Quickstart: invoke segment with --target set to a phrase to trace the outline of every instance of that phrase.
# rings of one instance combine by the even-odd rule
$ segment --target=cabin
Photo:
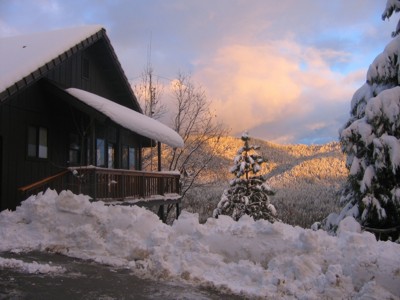
[[[88,194],[93,199],[119,204],[158,205],[163,209],[163,204],[176,204],[179,213],[179,172],[162,172],[160,147],[161,143],[174,147],[183,147],[182,137],[165,125],[144,115],[119,62],[105,30],[99,26],[83,26],[0,39],[0,209],[14,209],[27,197],[49,187],[57,190],[68,189],[76,193]],[[146,172],[142,170],[142,149],[158,145],[158,172]]]

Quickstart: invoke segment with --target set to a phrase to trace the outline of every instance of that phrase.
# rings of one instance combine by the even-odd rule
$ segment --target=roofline
[[[65,61],[74,55],[78,52],[83,50],[94,44],[96,42],[103,38],[106,43],[113,58],[116,64],[116,66],[131,96],[140,113],[144,113],[143,112],[125,74],[125,73],[120,63],[113,47],[108,37],[104,28],[103,28],[87,38],[64,52],[43,65],[36,70],[13,84],[4,90],[0,92],[0,103],[6,100],[13,95],[17,93],[33,83],[44,77],[46,73],[52,69]]]
[[[115,64],[116,62],[116,67],[118,68],[124,82],[128,90],[131,95],[134,102],[134,105],[138,108],[138,112],[143,113],[142,109],[134,93],[127,77],[118,58],[114,49],[106,33],[106,30],[103,28],[102,30],[104,39],[109,48],[110,52],[110,53],[114,59]]]
[[[0,92],[0,102],[1,102],[28,86],[34,82],[42,78],[46,73],[66,60],[78,52],[86,48],[91,45],[97,41],[102,37],[105,32],[104,29],[102,29],[64,52],[43,65],[33,72],[19,80],[4,90]]]

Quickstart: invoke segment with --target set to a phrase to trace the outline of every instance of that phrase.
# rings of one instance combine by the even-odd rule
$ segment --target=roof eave
[[[137,107],[136,111],[143,113],[143,111],[134,93],[127,77],[118,58],[114,49],[107,35],[105,34],[104,33],[103,37],[107,44],[109,48],[110,53],[121,75],[122,79],[125,84],[127,89],[131,95],[133,101],[135,106]]]

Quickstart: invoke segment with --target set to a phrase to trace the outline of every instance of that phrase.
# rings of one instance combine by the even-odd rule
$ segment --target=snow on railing
[[[101,168],[93,166],[87,166],[83,167],[72,167],[59,173],[23,187],[19,188],[19,190],[25,198],[31,195],[43,192],[49,188],[59,191],[68,189],[77,194],[85,194],[90,196],[94,200],[112,201],[119,200],[146,199],[156,195],[179,194],[180,190],[179,181],[180,177],[179,173],[171,172],[147,172],[130,170]]]

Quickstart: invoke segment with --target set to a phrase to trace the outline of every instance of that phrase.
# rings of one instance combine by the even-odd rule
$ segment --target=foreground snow
[[[184,212],[172,227],[161,223],[156,215],[139,207],[105,206],[102,202],[90,203],[87,197],[66,192],[59,193],[49,190],[45,194],[27,199],[15,212],[6,211],[0,212],[0,251],[24,252],[34,250],[59,252],[70,256],[92,260],[110,265],[130,268],[141,274],[160,278],[185,280],[194,284],[209,285],[247,296],[317,299],[325,298],[400,299],[400,245],[389,242],[377,242],[372,234],[360,232],[359,224],[349,217],[341,222],[338,237],[332,237],[321,231],[313,231],[278,223],[272,224],[266,221],[255,221],[244,216],[237,223],[228,217],[221,216],[217,219],[209,219],[206,224],[199,224],[197,215]],[[60,268],[53,267],[25,265],[19,261],[0,258],[0,267],[15,267],[26,273],[35,268],[41,272],[61,272]]]

